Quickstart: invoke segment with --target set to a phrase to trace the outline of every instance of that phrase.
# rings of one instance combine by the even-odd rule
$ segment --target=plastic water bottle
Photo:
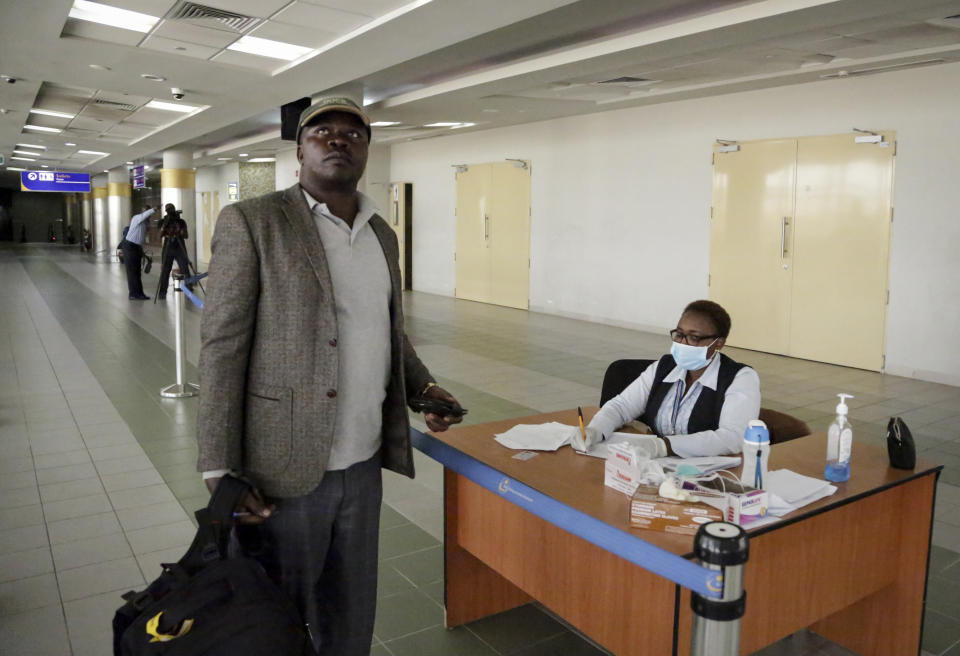
[[[744,435],[743,450],[743,464],[741,476],[741,481],[744,485],[759,489],[765,489],[768,467],[768,463],[770,448],[770,441],[768,428],[764,422],[758,419],[750,421]]]
[[[834,482],[840,482],[847,481],[850,476],[850,463],[853,434],[853,430],[848,418],[848,408],[845,402],[847,398],[855,398],[850,394],[839,393],[840,402],[836,407],[836,417],[828,429],[828,440],[826,462],[824,475],[827,480]]]

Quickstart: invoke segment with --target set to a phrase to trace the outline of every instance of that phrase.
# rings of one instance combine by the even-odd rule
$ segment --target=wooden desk
[[[748,654],[807,626],[864,656],[919,654],[935,485],[941,466],[922,460],[912,472],[889,468],[885,449],[854,442],[851,477],[834,495],[798,510],[777,523],[750,531],[750,556],[744,573],[748,607],[741,628],[741,654]],[[448,469],[445,473],[445,593],[447,626],[456,626],[536,599],[600,644],[618,655],[688,654],[692,624],[690,592],[549,523]],[[491,438],[516,424],[557,421],[576,425],[576,410],[451,429],[434,437],[489,466],[557,500],[675,554],[692,558],[692,537],[629,528],[628,497],[603,485],[603,460],[577,455],[568,447],[524,461],[511,458],[516,454]],[[826,448],[825,433],[772,446],[771,469],[787,468],[809,476],[822,477]]]

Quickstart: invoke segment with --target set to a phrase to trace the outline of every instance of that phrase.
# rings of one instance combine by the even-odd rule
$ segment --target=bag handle
[[[198,531],[186,554],[177,563],[189,573],[193,573],[212,561],[226,558],[228,541],[235,522],[233,512],[239,502],[253,487],[249,482],[226,473],[220,480],[206,508],[199,509],[195,513],[198,525]]]

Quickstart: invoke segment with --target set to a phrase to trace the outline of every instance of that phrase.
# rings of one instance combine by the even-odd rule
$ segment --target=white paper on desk
[[[795,508],[799,508],[836,492],[837,488],[824,480],[798,474],[790,470],[782,469],[768,472],[764,488],[776,494],[782,500]]]
[[[632,433],[615,432],[611,435],[605,436],[604,440],[596,444],[589,450],[585,452],[577,451],[580,454],[605,459],[609,456],[609,445],[619,443],[625,443],[629,444],[633,443],[638,444],[650,439],[650,435],[640,435]]]
[[[506,432],[495,435],[495,440],[502,445],[510,449],[527,450],[555,451],[569,442],[574,433],[579,428],[556,422],[551,422],[542,424],[520,424],[513,427]]]

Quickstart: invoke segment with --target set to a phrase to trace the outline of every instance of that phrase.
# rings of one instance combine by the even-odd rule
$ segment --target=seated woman
[[[673,455],[685,457],[740,454],[745,430],[749,421],[758,417],[761,400],[758,374],[751,368],[736,362],[720,352],[730,331],[731,323],[729,315],[718,303],[698,299],[685,308],[676,328],[669,333],[673,341],[671,353],[651,365],[619,395],[610,399],[593,418],[586,430],[586,441],[578,433],[573,448],[585,450],[628,422],[639,418],[657,435],[648,442],[650,457]]]

